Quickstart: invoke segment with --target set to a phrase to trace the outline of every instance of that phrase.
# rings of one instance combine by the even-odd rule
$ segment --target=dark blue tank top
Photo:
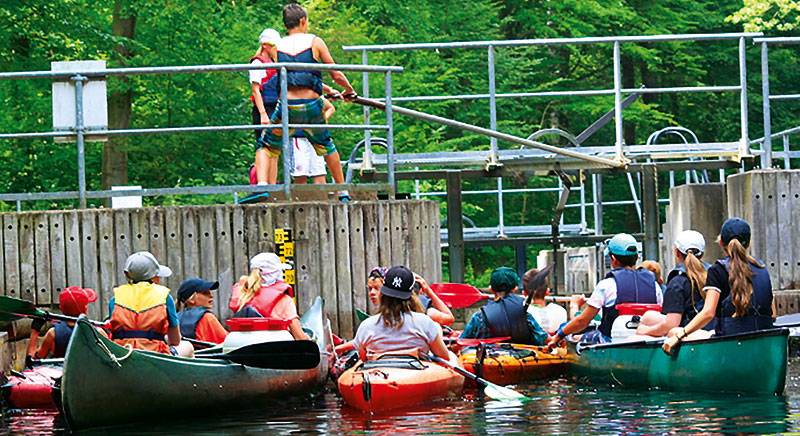
[[[54,324],[54,341],[53,358],[61,358],[65,357],[66,351],[73,329],[74,328],[63,321],[60,321]],[[43,358],[47,356],[39,356]]]
[[[609,272],[605,278],[614,278],[617,289],[617,293],[615,305],[625,303],[657,304],[657,300],[656,289],[655,275],[649,270],[642,268],[637,269],[617,268]],[[602,318],[601,323],[598,329],[605,336],[610,337],[613,324],[619,313],[616,308],[607,306],[602,309]]]
[[[770,277],[768,271],[765,267],[759,267],[747,262],[751,272],[753,290],[750,303],[750,308],[745,316],[734,318],[735,310],[730,294],[723,299],[718,306],[715,333],[718,336],[750,332],[758,330],[773,328],[772,307],[772,301],[773,297]],[[725,258],[717,261],[730,273],[730,258]],[[764,263],[756,259],[762,265]]]

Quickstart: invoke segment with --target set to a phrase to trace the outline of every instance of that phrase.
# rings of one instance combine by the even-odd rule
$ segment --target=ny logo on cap
[[[402,279],[399,277],[395,277],[392,283],[395,288],[400,288],[402,285]]]

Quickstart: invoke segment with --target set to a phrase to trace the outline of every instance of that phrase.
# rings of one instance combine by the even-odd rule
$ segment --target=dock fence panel
[[[247,255],[248,250],[247,245],[244,208],[241,206],[233,206],[231,210],[232,216],[233,257],[233,280],[235,284],[241,276],[247,275],[248,271],[248,265],[249,259]]]
[[[37,265],[52,265],[52,260],[50,254],[50,227],[47,213],[43,212],[33,214],[35,246],[35,260]],[[52,301],[51,294],[52,283],[51,274],[52,268],[42,268],[36,267],[35,271],[36,285],[35,289],[36,297],[36,304],[41,305],[50,305]]]
[[[350,206],[350,213],[349,220],[351,283],[350,288],[353,293],[353,308],[368,312],[368,297],[366,289],[364,285],[368,271],[368,262],[365,255],[366,251],[365,241],[364,214],[364,207],[357,203]],[[353,325],[355,329],[358,324],[358,319],[353,309]]]
[[[318,209],[320,236],[319,240],[320,256],[319,270],[321,285],[321,291],[325,304],[325,309],[329,317],[333,331],[341,336],[339,328],[339,317],[336,276],[334,230],[333,207],[331,204],[321,203]]]
[[[181,282],[187,278],[200,276],[200,260],[198,227],[196,214],[197,210],[195,207],[181,208],[181,219],[183,231],[183,258],[184,258],[182,274],[177,275],[173,274],[169,281],[169,286],[177,302],[177,290]]]
[[[392,256],[393,247],[392,244],[392,235],[390,208],[388,202],[380,202],[376,205],[378,216],[378,242],[379,264],[377,266],[388,268],[394,267]]]
[[[777,210],[776,226],[771,229],[778,229],[782,228],[791,229],[793,218],[791,212],[791,173],[780,172],[776,178],[776,192],[775,190]],[[779,264],[776,269],[780,274],[780,280],[772,286],[782,289],[791,289],[794,276],[792,245],[792,238],[788,237],[779,237],[783,233],[773,231],[777,239],[777,243],[776,248],[779,253]]]
[[[183,238],[181,222],[182,218],[180,208],[176,207],[166,207],[164,213],[166,237],[166,265],[172,269],[173,277],[184,277],[183,262],[184,257],[183,252]],[[157,258],[162,265],[165,260]],[[171,287],[171,281],[164,286]],[[173,292],[173,296],[176,296],[176,288]]]
[[[219,268],[218,261],[221,257],[221,253],[217,252],[217,245],[225,242],[217,231],[215,210],[208,208],[197,209],[199,249],[199,263],[200,269],[197,276],[209,281],[219,281]],[[214,301],[215,313],[219,313],[219,301]],[[182,281],[190,277],[182,277],[174,286],[178,287]]]
[[[143,249],[150,252],[161,262],[168,262],[167,240],[165,227],[164,212],[164,208],[160,207],[156,207],[146,209],[147,219],[141,218],[137,220],[132,220],[133,231],[140,232],[146,236],[141,239],[147,242],[147,246]],[[141,245],[137,244],[135,247],[136,252],[142,251]],[[136,227],[136,225],[141,226],[146,222],[146,227]]]
[[[36,279],[35,242],[34,220],[32,213],[23,213],[20,218],[19,227],[19,249],[20,267],[21,291],[21,298],[30,301],[35,302]]]
[[[408,244],[408,268],[424,277],[426,273],[422,249],[421,232],[419,219],[420,219],[420,203],[409,203],[406,208],[408,216],[408,230],[407,234]]]
[[[131,209],[118,209],[113,211],[112,215],[113,221],[113,231],[112,235],[114,247],[114,253],[117,265],[121,264],[123,268],[115,268],[112,274],[118,284],[125,283],[125,279],[123,270],[124,264],[128,257],[134,252],[131,233]]]
[[[373,268],[381,266],[380,262],[379,247],[379,234],[381,233],[378,221],[378,209],[373,205],[363,207],[364,232],[365,240],[365,272],[362,277],[354,276],[354,289],[359,289],[367,295],[366,307],[360,308],[368,313],[372,313],[374,308],[368,297],[369,293],[367,285],[367,276]]]
[[[64,215],[60,213],[48,212],[48,219],[50,243],[50,271],[51,279],[50,300],[52,305],[58,304],[60,291],[67,286],[66,247],[65,238]]]
[[[405,206],[402,202],[392,201],[388,204],[390,209],[389,215],[390,221],[389,225],[391,236],[391,266],[402,265],[408,267],[408,249],[406,211]]]
[[[64,220],[65,250],[66,274],[66,286],[83,286],[83,258],[80,215],[76,212],[67,212],[63,214]]]
[[[787,231],[792,237],[787,239],[792,241],[792,249],[790,261],[793,267],[793,273],[790,285],[792,289],[800,289],[800,245],[798,245],[798,235],[800,235],[800,171],[791,171],[789,179],[790,193],[791,202],[790,203],[790,213],[792,218],[791,223],[788,227]]]
[[[354,332],[355,312],[353,309],[353,294],[352,279],[350,267],[351,262],[350,255],[350,243],[348,235],[349,231],[349,213],[348,205],[344,204],[335,204],[333,208],[334,223],[335,229],[334,246],[335,248],[333,261],[336,266],[336,281],[338,298],[339,326],[339,333],[341,336],[351,338]]]
[[[131,252],[150,251],[158,260],[158,256],[150,250],[150,245],[149,241],[150,233],[147,229],[150,227],[149,220],[150,214],[145,210],[134,210],[129,213],[130,225],[130,236],[131,234],[130,248]]]
[[[765,255],[762,259],[766,264],[773,282],[773,286],[777,288],[781,280],[781,270],[780,266],[781,258],[781,251],[779,245],[779,233],[773,229],[778,229],[778,197],[776,179],[779,174],[770,172],[762,174],[764,208],[763,236],[762,249]],[[768,228],[773,231],[767,231]]]
[[[294,248],[296,289],[298,310],[302,313],[310,307],[315,297],[320,295],[318,275],[316,270],[312,274],[311,265],[319,265],[317,241],[318,237],[317,209],[315,204],[301,204],[293,208],[294,234]]]
[[[215,208],[212,212],[216,227],[216,250],[217,272],[216,277],[209,279],[219,281],[220,285],[216,292],[215,305],[215,313],[220,314],[221,321],[232,316],[228,308],[232,287],[234,280],[239,278],[234,276],[234,251],[235,247],[234,242],[235,238],[232,229],[233,207],[228,206],[226,207]]]
[[[19,263],[18,222],[18,216],[15,214],[4,214],[2,220],[3,220],[4,260],[5,294],[12,297],[20,297],[22,294],[19,267]]]
[[[276,216],[274,216],[287,207],[285,205],[281,205],[276,208],[261,206],[255,206],[257,221],[258,242],[256,247],[250,247],[257,249],[251,252],[251,257],[259,253],[266,252],[275,252],[274,232],[276,227]]]
[[[94,289],[99,293],[103,290],[99,288],[98,275],[97,234],[97,219],[96,212],[86,210],[78,213],[81,226],[81,249],[83,262],[82,273],[83,280],[80,286]],[[106,312],[107,314],[107,309],[97,302],[89,305],[88,316],[93,319],[101,319]]]
[[[99,210],[97,214],[97,230],[99,281],[97,288],[98,300],[93,304],[100,308],[103,315],[107,315],[107,303],[113,297],[113,288],[126,283],[123,270],[127,256],[120,261],[119,260],[125,249],[126,241],[122,238],[125,234],[123,218],[119,217],[119,211],[112,212],[108,210]],[[120,225],[118,231],[115,222]],[[124,279],[119,279],[121,274]]]

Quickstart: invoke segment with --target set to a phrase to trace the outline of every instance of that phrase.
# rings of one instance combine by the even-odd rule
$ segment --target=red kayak
[[[23,409],[56,409],[56,405],[53,400],[52,393],[52,389],[56,380],[62,376],[62,367],[54,365],[42,365],[5,377],[7,381],[2,386],[2,392],[10,408]]]

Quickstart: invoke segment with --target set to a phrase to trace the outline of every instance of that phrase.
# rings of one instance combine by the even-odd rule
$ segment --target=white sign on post
[[[119,196],[117,197],[111,197],[111,209],[126,208],[142,208],[142,196]],[[140,186],[111,186],[111,191],[138,190],[143,188]]]
[[[107,141],[107,136],[90,135],[93,130],[106,130],[108,125],[106,86],[105,79],[91,79],[83,82],[83,123],[87,130],[86,141]],[[67,79],[53,81],[52,88],[53,125],[54,131],[72,131],[76,124],[76,105],[75,82]],[[51,62],[51,71],[101,71],[107,68],[104,60],[87,61]],[[55,137],[55,142],[60,143],[77,141],[73,135],[65,137]]]

